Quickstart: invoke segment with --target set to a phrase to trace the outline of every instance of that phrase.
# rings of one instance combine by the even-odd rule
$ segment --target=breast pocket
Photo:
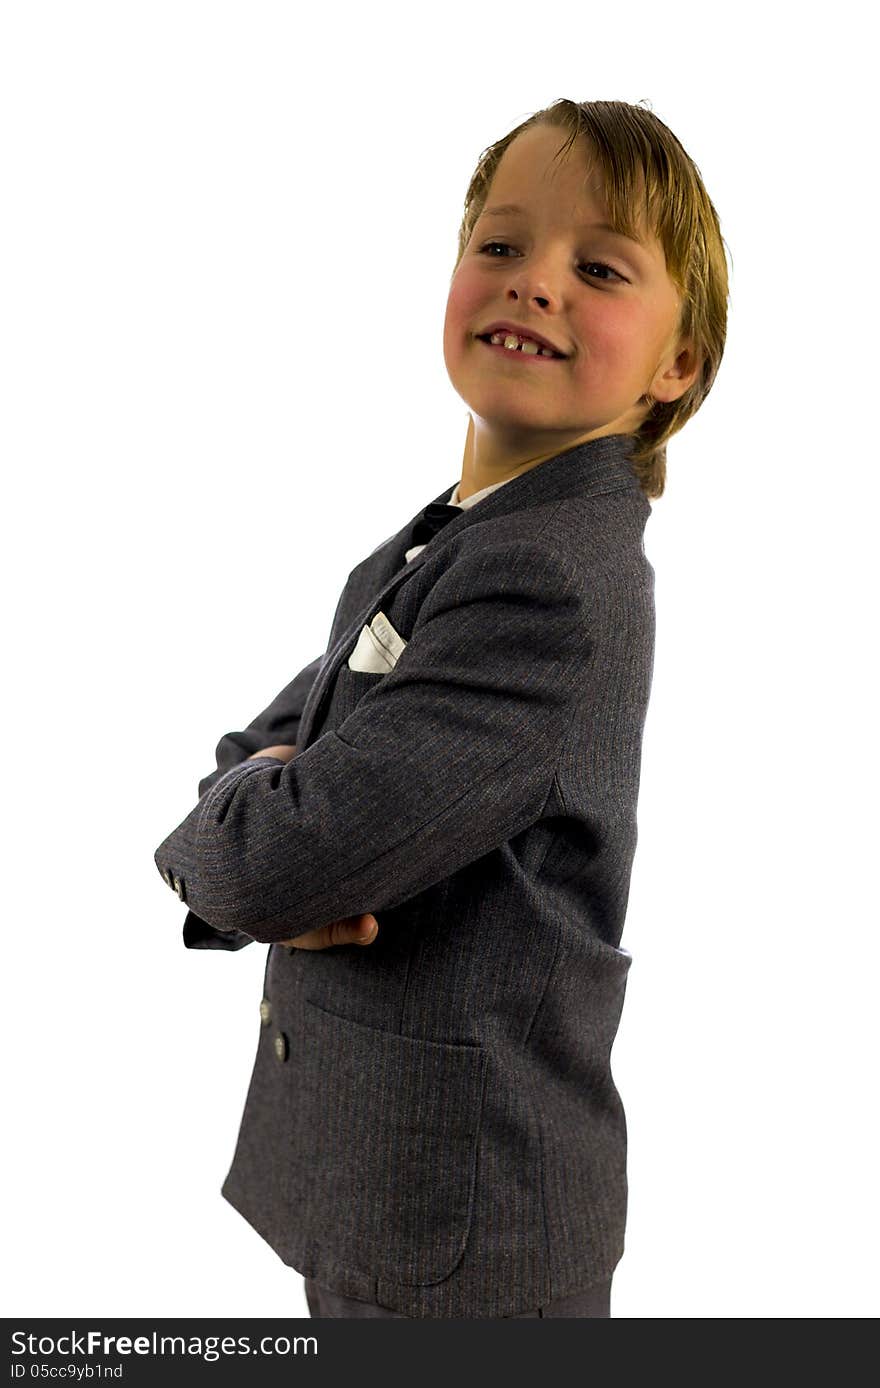
[[[327,1261],[407,1284],[430,1285],[448,1276],[462,1256],[470,1229],[487,1055],[478,1043],[442,1043],[405,1036],[350,1021],[308,1000],[304,1002],[305,1021],[304,1052],[299,1062],[296,1123],[293,1127],[291,1208],[295,1209],[307,1249]]]

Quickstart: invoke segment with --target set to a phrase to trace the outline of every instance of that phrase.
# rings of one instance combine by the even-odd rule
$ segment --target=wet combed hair
[[[665,489],[667,441],[696,413],[711,389],[723,355],[727,327],[728,269],[718,215],[703,183],[699,169],[673,133],[650,109],[620,101],[573,102],[564,98],[539,111],[483,151],[467,189],[453,276],[467,247],[504,151],[521,132],[537,124],[557,127],[569,135],[555,157],[561,159],[580,136],[585,136],[593,153],[611,223],[618,232],[638,237],[641,212],[665,252],[667,271],[680,296],[678,338],[692,340],[703,369],[678,401],[660,403],[645,395],[645,415],[637,431],[631,460],[646,497],[659,498]]]

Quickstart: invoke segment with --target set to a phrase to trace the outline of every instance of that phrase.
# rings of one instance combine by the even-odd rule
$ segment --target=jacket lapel
[[[411,547],[411,536],[414,525],[422,513],[421,508],[400,531],[374,550],[363,563],[364,573],[363,578],[370,595],[362,607],[327,653],[307,699],[298,731],[297,746],[301,752],[308,744],[312,729],[332,688],[338,670],[349,649],[355,642],[363,626],[369,622],[384,600],[404,579],[408,579],[423,560],[424,550],[407,564],[404,557],[406,550]],[[380,566],[378,572],[387,575],[379,588],[371,586],[368,579],[375,579],[377,572],[374,566],[378,560]],[[449,484],[435,500],[441,501],[450,494],[453,484]],[[449,530],[460,523],[457,516],[444,529]],[[353,572],[350,582],[355,581],[357,575]]]
[[[628,462],[628,450],[633,441],[631,435],[607,435],[576,446],[517,476],[447,523],[425,548],[407,564],[403,556],[411,544],[412,531],[422,509],[395,535],[372,552],[365,564],[383,552],[383,570],[390,575],[378,590],[372,589],[368,598],[329,651],[312,688],[301,721],[297,745],[304,750],[339,669],[361,631],[400,584],[410,578],[428,558],[432,559],[467,526],[514,512],[538,502],[626,487],[640,491],[638,480]],[[454,484],[450,484],[433,500],[440,503],[447,498]]]

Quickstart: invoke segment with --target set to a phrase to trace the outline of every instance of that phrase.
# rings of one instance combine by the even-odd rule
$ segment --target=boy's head
[[[708,393],[723,355],[727,312],[727,268],[717,215],[695,166],[671,131],[650,111],[621,102],[574,103],[563,99],[527,120],[484,152],[468,188],[444,326],[444,356],[452,383],[482,429],[515,452],[552,453],[602,434],[631,433],[636,439],[632,460],[646,496],[659,497],[665,488],[665,442],[694,414]],[[522,360],[520,350],[488,345],[480,336],[498,319],[532,328],[566,356]]]

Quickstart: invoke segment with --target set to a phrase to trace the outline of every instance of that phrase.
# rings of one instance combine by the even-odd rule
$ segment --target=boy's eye
[[[617,278],[625,283],[624,277],[617,272],[613,268],[602,262],[591,261],[583,263],[583,269],[588,269],[592,267],[597,267],[608,271]],[[500,247],[503,249],[513,249],[509,244],[495,240],[487,243],[481,247],[481,253],[485,253],[495,247]],[[608,283],[607,279],[601,278],[599,282]],[[489,258],[507,258],[505,257],[496,257],[490,255]]]

